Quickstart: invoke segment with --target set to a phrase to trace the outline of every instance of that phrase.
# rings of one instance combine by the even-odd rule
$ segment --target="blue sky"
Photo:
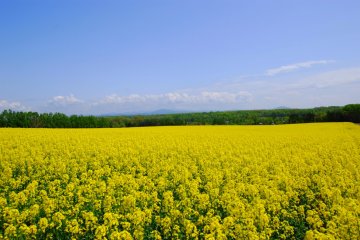
[[[311,107],[360,103],[360,1],[311,0],[293,1],[238,1],[220,0],[216,1],[158,0],[135,1],[49,0],[0,0],[0,109],[28,110],[43,112],[63,112],[69,114],[93,114],[152,111],[162,109],[197,111],[274,108],[279,106],[298,107]]]

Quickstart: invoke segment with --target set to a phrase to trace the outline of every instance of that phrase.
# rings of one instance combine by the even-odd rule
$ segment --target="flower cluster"
[[[348,123],[323,123],[273,126],[196,126],[119,129],[0,129],[0,239],[229,239],[360,239],[360,126]]]

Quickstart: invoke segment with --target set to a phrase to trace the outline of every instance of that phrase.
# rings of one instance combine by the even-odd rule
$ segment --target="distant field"
[[[68,239],[183,239],[304,239],[360,239],[360,126],[350,123],[319,123],[270,126],[198,126],[98,129],[0,129],[0,238],[19,239],[39,238]]]

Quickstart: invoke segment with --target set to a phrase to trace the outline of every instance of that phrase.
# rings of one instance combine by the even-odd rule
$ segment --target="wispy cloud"
[[[301,68],[309,68],[315,65],[322,65],[331,63],[335,62],[332,60],[320,60],[316,61],[309,61],[303,62],[287,65],[282,66],[275,68],[269,69],[266,71],[266,75],[269,76],[273,76],[278,74],[285,73],[289,72],[294,71]]]
[[[10,109],[16,111],[30,111],[30,108],[26,106],[21,103],[16,101],[0,100],[0,110]]]
[[[292,83],[284,85],[283,87],[289,89],[294,89],[317,88],[322,88],[342,86],[356,82],[360,82],[360,67],[356,68],[348,68],[325,72],[304,78]]]
[[[346,68],[331,70],[299,76],[295,75],[285,79],[277,76],[271,78],[271,82],[266,76],[244,78],[227,81],[219,82],[215,84],[216,89],[224,91],[234,91],[239,90],[251,92],[254,100],[245,105],[244,108],[252,109],[257,108],[271,108],[279,106],[300,107],[308,107],[332,105],[344,105],[350,103],[355,103],[360,102],[360,97],[359,93],[360,85],[360,67],[354,67],[352,68]]]

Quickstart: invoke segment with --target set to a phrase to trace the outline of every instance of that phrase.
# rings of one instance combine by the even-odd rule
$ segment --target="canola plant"
[[[0,129],[0,239],[360,239],[360,127],[350,123],[322,123],[273,126],[195,126],[116,129]]]

